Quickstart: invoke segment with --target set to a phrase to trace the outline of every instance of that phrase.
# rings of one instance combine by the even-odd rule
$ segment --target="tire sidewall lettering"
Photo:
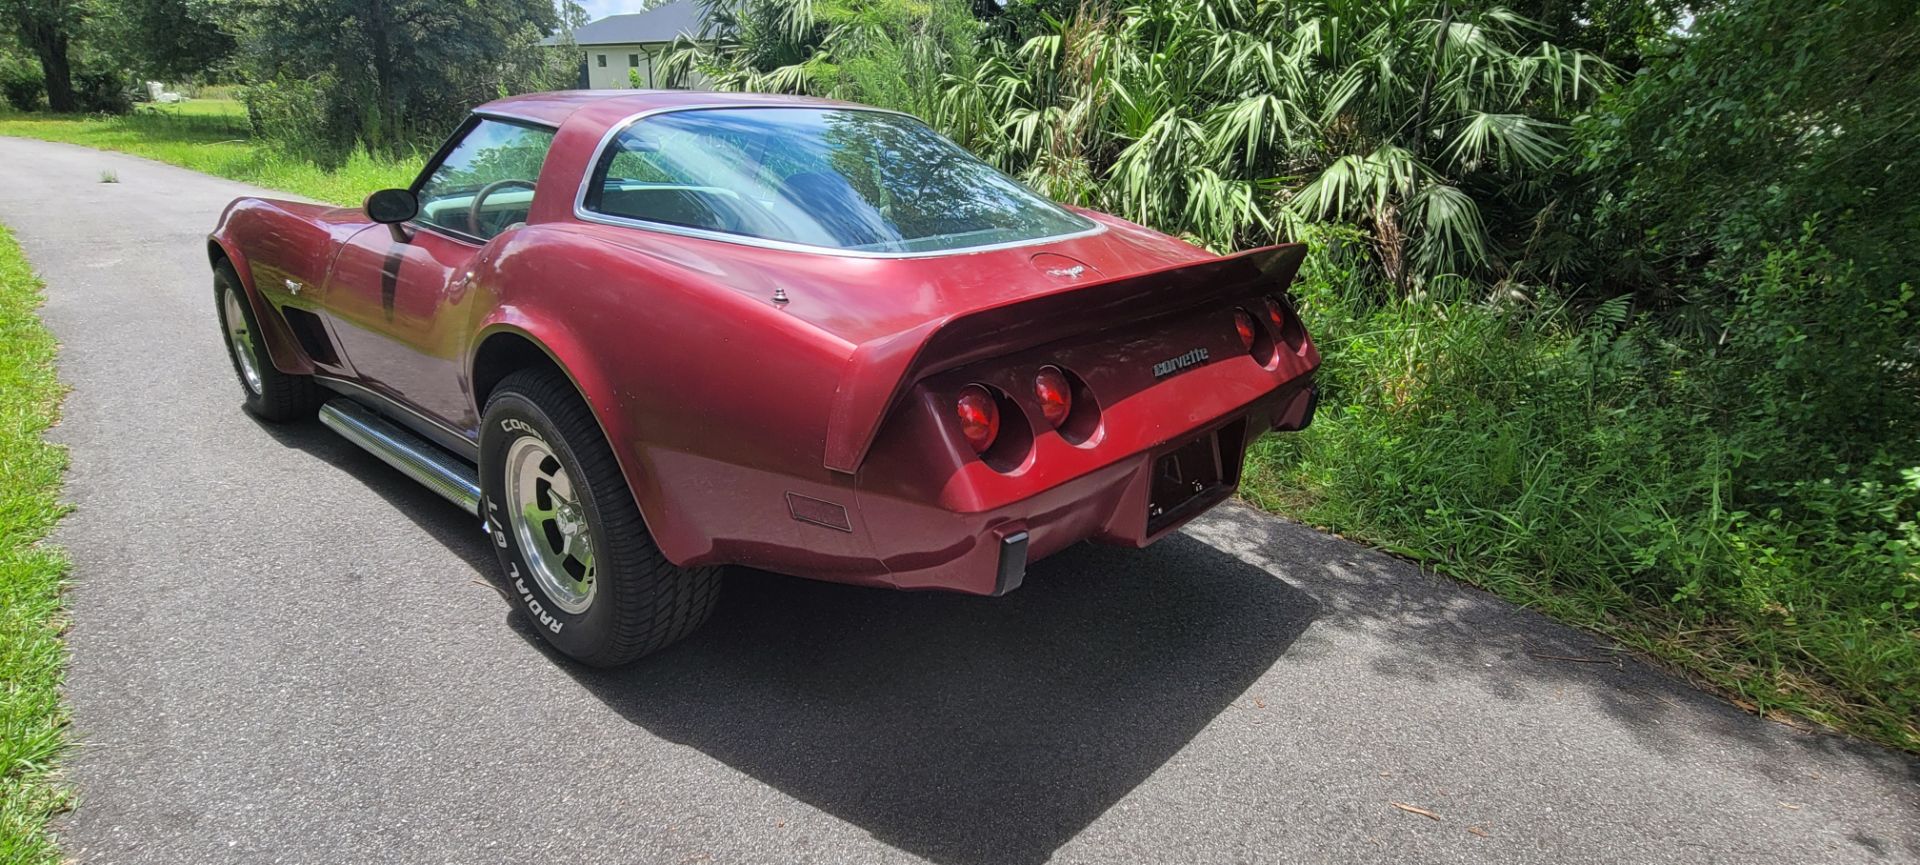
[[[593,601],[579,613],[567,613],[548,592],[536,563],[557,526],[544,524],[550,502],[540,499],[538,519],[522,524],[519,498],[509,492],[517,480],[509,473],[526,470],[520,481],[539,484],[529,462],[519,469],[508,460],[526,457],[514,451],[540,442],[569,474],[583,516],[599,541],[611,518],[622,533],[645,529],[637,520],[625,480],[607,464],[606,441],[598,427],[582,414],[570,384],[555,375],[523,370],[509,374],[488,396],[478,432],[482,523],[492,535],[503,578],[496,586],[535,633],[560,653],[596,667],[624,663],[690,631],[711,610],[717,574],[702,573],[698,591],[688,592],[677,574],[665,573],[659,553],[630,537],[596,550],[596,591]],[[627,558],[637,553],[645,569],[634,568]],[[670,607],[676,613],[670,621],[659,614]]]
[[[517,540],[503,517],[501,505],[489,492],[485,497],[486,524],[497,548],[504,556],[509,584],[528,614],[538,625],[557,635],[562,632],[566,623],[546,608],[521,571],[524,554],[517,547]],[[545,444],[546,440],[538,431],[525,421],[515,418],[504,418],[497,426],[508,435],[507,444],[520,437],[531,437]]]

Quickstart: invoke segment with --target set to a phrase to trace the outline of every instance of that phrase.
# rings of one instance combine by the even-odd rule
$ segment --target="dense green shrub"
[[[1901,470],[1920,465],[1920,370],[1914,282],[1920,272],[1920,146],[1920,9],[1907,0],[1836,2],[1754,0],[1702,16],[1694,33],[1617,94],[1584,128],[1588,174],[1595,189],[1593,268],[1604,285],[1632,290],[1638,305],[1661,312],[1671,328],[1696,338],[1707,374],[1719,385],[1711,398],[1744,423],[1740,447],[1763,463],[1753,468],[1773,491],[1797,481],[1881,465],[1879,482],[1895,483]]]
[[[90,69],[77,72],[74,77],[74,93],[77,111],[90,114],[124,114],[130,112],[136,99],[138,84],[123,72],[108,70]]]
[[[1920,6],[1905,0],[1750,0],[1702,14],[1689,35],[1665,44],[1629,86],[1613,91],[1605,105],[1582,124],[1587,178],[1594,191],[1596,276],[1641,291],[1643,303],[1725,299],[1728,282],[1712,279],[1714,267],[1750,265],[1765,255],[1761,244],[1798,236],[1809,215],[1823,215],[1814,237],[1843,259],[1854,259],[1896,281],[1909,277],[1920,253],[1910,242],[1920,228],[1920,203],[1909,193],[1920,180],[1920,147],[1913,146],[1920,106]]]
[[[394,0],[371,4],[354,0],[322,0],[293,4],[256,0],[234,0],[227,23],[239,41],[236,74],[252,86],[242,92],[261,131],[284,149],[336,165],[346,162],[355,147],[380,156],[398,156],[434,148],[463,120],[473,106],[507,94],[567,87],[576,79],[578,56],[538,44],[561,23],[558,8],[546,0],[495,0],[485,3],[450,3],[439,0]]]
[[[790,0],[707,0],[707,39],[680,38],[663,68],[671,82],[685,83],[692,72],[700,73],[715,89],[826,95],[930,117],[937,115],[949,79],[967,74],[977,66],[982,27],[963,0],[815,0],[803,3]]]
[[[1561,177],[1564,123],[1611,80],[1610,66],[1597,57],[1544,40],[1538,25],[1497,2],[1375,3],[1329,0],[1253,4],[1222,0],[1159,0],[1130,4],[1014,0],[989,27],[975,24],[962,0],[711,0],[720,39],[714,47],[682,43],[674,65],[698,69],[719,88],[795,92],[846,98],[920,114],[977,153],[1057,199],[1094,206],[1222,248],[1271,242],[1322,220],[1359,225],[1375,251],[1374,268],[1404,294],[1432,277],[1466,272],[1504,276],[1524,251],[1532,221]]]
[[[1373,304],[1351,265],[1320,244],[1297,290],[1325,353],[1323,414],[1306,433],[1264,439],[1252,458],[1246,490],[1257,502],[1407,553],[1458,576],[1645,647],[1715,682],[1763,709],[1784,708],[1920,749],[1920,581],[1920,469],[1807,464],[1796,480],[1782,480],[1773,462],[1802,441],[1756,408],[1777,400],[1778,383],[1755,380],[1753,400],[1736,407],[1717,401],[1727,385],[1692,345],[1627,317],[1624,299],[1603,306],[1581,321],[1561,306],[1489,305],[1439,291],[1424,298]],[[1785,247],[1742,290],[1756,296],[1804,297],[1806,284],[1835,266],[1831,259]]]
[[[256,137],[284,155],[313,162],[326,168],[336,168],[346,162],[355,145],[354,109],[333,97],[337,90],[325,75],[312,79],[285,79],[269,80],[244,87],[239,94],[247,109],[249,121]]]
[[[18,111],[32,111],[39,107],[45,91],[43,78],[38,68],[23,62],[0,62],[0,98],[4,98],[8,105]]]

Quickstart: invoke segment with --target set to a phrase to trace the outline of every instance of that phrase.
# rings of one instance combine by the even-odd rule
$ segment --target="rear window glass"
[[[939,251],[1042,239],[1087,230],[1093,223],[1056,205],[984,163],[913,118],[885,112],[810,108],[680,110],[645,118],[618,134],[602,155],[588,189],[586,208],[600,214],[686,228],[852,251],[891,252]]]

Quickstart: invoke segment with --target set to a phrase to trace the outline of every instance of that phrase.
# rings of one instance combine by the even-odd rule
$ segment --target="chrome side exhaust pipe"
[[[319,410],[319,420],[353,444],[367,451],[435,493],[478,517],[480,496],[477,470],[454,455],[347,398],[336,398],[325,403]]]

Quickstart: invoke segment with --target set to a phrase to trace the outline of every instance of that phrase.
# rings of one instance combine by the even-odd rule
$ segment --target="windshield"
[[[1061,208],[989,166],[909,116],[873,111],[801,108],[732,108],[670,112],[641,120],[619,134],[601,156],[584,201],[588,210],[611,216],[763,239],[855,251],[886,252],[940,251],[1042,239],[1091,229],[1094,224]]]

